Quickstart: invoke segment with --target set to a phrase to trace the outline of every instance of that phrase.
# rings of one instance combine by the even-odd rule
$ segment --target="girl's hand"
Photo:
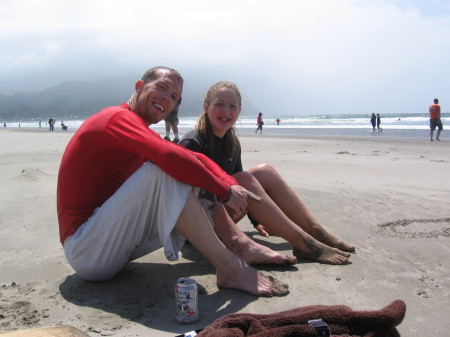
[[[260,224],[259,224],[256,226],[255,227],[260,234],[265,237],[269,237],[270,235],[266,230],[264,226]]]

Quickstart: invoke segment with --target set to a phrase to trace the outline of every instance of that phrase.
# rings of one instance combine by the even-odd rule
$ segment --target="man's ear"
[[[135,85],[135,91],[138,92],[142,91],[142,87],[143,88],[145,84],[143,80],[138,80]]]

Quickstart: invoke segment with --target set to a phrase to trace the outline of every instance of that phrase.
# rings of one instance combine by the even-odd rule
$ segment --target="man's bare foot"
[[[349,258],[351,254],[347,252],[344,252],[336,248],[326,246],[320,243],[316,245],[313,242],[310,246],[311,250],[309,252],[301,251],[294,247],[293,250],[293,255],[300,259],[306,259],[326,264],[338,265],[347,263]]]
[[[270,297],[275,296],[285,296],[289,294],[288,285],[270,276],[264,275],[252,267],[248,266],[245,262],[241,261],[239,265],[235,266],[231,269],[222,268],[217,270],[217,283],[218,287],[234,289],[239,290],[258,296]]]
[[[289,257],[283,254],[276,252],[269,248],[265,246],[259,244],[249,238],[245,235],[244,235],[234,240],[233,241],[233,245],[227,247],[237,255],[249,265],[271,264],[282,265],[294,265],[297,261],[297,257]]]

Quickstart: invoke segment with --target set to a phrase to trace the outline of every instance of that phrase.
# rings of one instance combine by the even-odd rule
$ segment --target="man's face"
[[[136,84],[136,99],[134,107],[134,112],[142,118],[146,123],[148,125],[157,123],[166,117],[175,107],[181,96],[183,85],[177,78],[177,77],[166,70],[159,70],[157,78],[146,83],[139,81]]]

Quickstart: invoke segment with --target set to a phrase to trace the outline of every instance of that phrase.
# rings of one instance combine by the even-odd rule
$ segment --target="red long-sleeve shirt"
[[[212,193],[221,199],[226,199],[230,186],[238,183],[215,163],[203,154],[192,152],[176,144],[165,141],[157,133],[150,129],[140,117],[130,110],[127,104],[116,107],[109,107],[90,117],[81,125],[68,144],[61,161],[58,178],[57,195],[57,207],[61,244],[69,236],[75,233],[78,228],[91,216],[96,208],[101,206],[128,178],[134,172],[149,160],[175,179],[190,185],[199,187]]]

